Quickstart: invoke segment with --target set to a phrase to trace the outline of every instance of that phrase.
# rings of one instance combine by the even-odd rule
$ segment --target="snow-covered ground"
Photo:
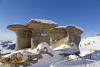
[[[5,41],[7,40],[1,40],[0,43],[0,49],[2,54],[10,53],[15,50],[13,50],[15,47],[15,41],[9,41],[11,40]]]
[[[34,52],[33,53],[37,51],[38,48],[39,50],[45,48],[43,47],[47,47],[47,48],[49,51],[50,52],[55,56],[52,57],[46,54],[41,55],[44,57],[37,62],[39,63],[33,64],[31,65],[33,66],[27,66],[30,67],[100,67],[100,44],[99,46],[100,42],[100,36],[95,36],[93,37],[89,37],[85,39],[82,39],[80,45],[80,47],[79,47],[81,54],[80,52],[81,59],[80,57],[76,58],[78,57],[72,55],[71,57],[72,59],[75,58],[74,60],[66,60],[66,56],[64,59],[64,56],[58,54],[62,53],[62,49],[65,49],[69,47],[70,46],[63,45],[58,47],[54,49],[51,49],[48,45],[48,44],[44,42],[39,44],[39,46],[35,49],[33,50],[29,49],[24,51],[32,52],[30,53]],[[2,50],[3,53],[5,50],[5,53],[7,48],[5,48],[3,52]],[[71,50],[67,51],[69,50],[63,52],[65,52],[65,53],[70,51]],[[2,45],[0,45],[0,50],[2,47]],[[8,50],[12,52],[14,50]]]
[[[100,50],[100,36],[95,36],[93,37],[88,37],[84,39],[82,39],[80,43],[80,48],[79,46],[81,53],[81,55],[85,54],[83,55],[88,54],[96,50]]]
[[[100,67],[100,36],[96,36],[92,37],[88,37],[84,39],[82,39],[80,43],[80,48],[79,46],[80,50],[80,53],[81,51],[80,56],[84,57],[80,59],[79,58],[76,60],[69,61],[67,60],[62,60],[58,62],[56,62],[53,64],[51,64],[51,67]]]

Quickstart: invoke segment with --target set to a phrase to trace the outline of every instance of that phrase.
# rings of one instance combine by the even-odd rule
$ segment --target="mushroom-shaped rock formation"
[[[66,25],[65,29],[67,33],[67,43],[71,43],[74,42],[78,47],[81,39],[81,35],[83,32],[83,30],[77,26],[71,25],[67,26]]]
[[[77,46],[78,47],[81,39],[81,35],[83,32],[84,31],[80,28],[76,26],[70,25],[68,26],[59,26],[54,28],[50,30],[49,34],[52,38],[52,44],[54,45],[52,45],[54,48],[60,46],[62,44],[66,44],[73,43],[74,42]]]
[[[25,26],[20,24],[12,24],[11,26],[10,24],[7,28],[15,32],[17,37],[16,45],[15,49],[18,50],[31,47],[31,30]]]
[[[44,42],[48,42],[46,43],[50,44],[50,38],[48,34],[48,33],[50,29],[55,27],[58,26],[55,22],[49,20],[37,19],[33,19],[29,21],[26,26],[29,28],[32,28],[32,32],[31,43],[31,47],[32,49],[36,47],[39,43]]]
[[[60,46],[61,44],[65,44],[66,43],[65,38],[67,35],[65,29],[62,27],[63,28],[57,27],[50,29],[49,36],[50,36],[52,41],[51,40],[53,48]]]

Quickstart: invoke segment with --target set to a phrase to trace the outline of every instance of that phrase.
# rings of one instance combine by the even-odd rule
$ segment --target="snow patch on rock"
[[[42,23],[53,24],[57,24],[57,23],[51,20],[39,19],[31,19],[30,21],[34,20],[35,21]]]

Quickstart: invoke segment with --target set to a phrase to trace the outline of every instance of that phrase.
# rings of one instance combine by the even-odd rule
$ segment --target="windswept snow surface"
[[[89,60],[81,59],[82,60],[77,60],[69,61],[65,60],[58,62],[54,64],[50,64],[52,65],[49,67],[100,67],[100,62],[96,61],[98,62],[94,62]]]
[[[79,46],[81,53],[81,54],[79,55],[84,56],[88,54],[92,53],[96,50],[100,50],[100,36],[95,36],[93,37],[88,37],[84,39],[82,39],[80,43],[80,48]]]
[[[79,49],[76,45],[75,43],[70,43],[69,45],[63,44],[62,45],[58,47],[53,49],[55,51],[62,51],[62,53],[71,54],[75,53],[79,51]]]
[[[95,67],[95,66],[99,67],[100,65],[99,66],[100,61],[99,63],[100,57],[99,59],[100,55],[100,51],[95,51],[100,49],[96,49],[96,46],[97,48],[99,43],[100,43],[98,40],[99,39],[94,38],[96,39],[92,39],[91,38],[89,39],[91,43],[93,40],[96,42],[94,43],[93,43],[90,45],[85,45],[87,46],[83,45],[82,46],[81,48],[80,46],[81,54],[80,55],[84,57],[85,56],[87,56],[83,59],[81,59],[70,61],[64,60],[63,56],[59,55],[59,54],[63,52],[65,53],[68,52],[67,53],[71,51],[76,51],[72,49],[75,48],[76,49],[78,48],[74,45],[71,50],[68,51],[68,49],[66,49],[71,47],[69,46],[67,46],[64,44],[54,49],[53,49],[52,53],[54,54],[54,57],[51,57],[47,55],[43,55],[43,59],[39,60],[39,62],[35,64],[31,65],[34,67],[42,67],[40,66],[44,67],[48,67],[51,65],[49,64],[53,64],[50,66],[57,67],[68,67],[66,66],[71,67]],[[41,46],[41,44],[43,49],[43,44],[43,43],[42,43],[38,46]],[[88,44],[88,40],[86,40],[87,42]],[[94,48],[95,45],[95,49]]]
[[[69,61],[64,59],[64,57],[58,54],[62,53],[62,49],[65,49],[64,53],[65,52],[66,54],[67,50],[66,52],[66,46],[67,48],[70,46],[63,45],[61,46],[60,46],[56,48],[52,51],[52,54],[54,54],[54,57],[51,57],[47,55],[43,55],[43,59],[39,60],[39,62],[35,64],[34,64],[31,66],[29,67],[100,67],[100,57],[99,59],[100,55],[100,51],[98,50],[97,52],[96,49],[93,49],[93,50],[83,47],[83,49],[81,47],[81,54],[79,54],[83,56],[83,58],[80,58],[76,59],[76,57],[72,55],[71,58],[74,60],[69,60]],[[95,42],[96,44],[94,45],[99,45]],[[82,50],[84,49],[86,49],[86,50]]]
[[[77,58],[76,60],[76,58],[72,60],[62,60],[58,62],[54,63],[56,64],[51,64],[51,66],[49,67],[100,67],[100,49],[99,51],[95,51],[92,53],[86,55],[82,58]],[[73,56],[72,55],[72,57],[73,57]]]
[[[31,65],[33,66],[27,66],[30,67],[100,67],[100,36],[96,36],[94,37],[89,37],[85,39],[82,39],[81,44],[80,42],[80,47],[79,47],[81,52],[80,56],[83,58],[78,57],[80,58],[78,58],[72,55],[70,57],[74,60],[67,60],[63,57],[65,56],[59,55],[59,54],[63,52],[63,53],[65,53],[69,51],[65,49],[69,47],[70,46],[66,46],[64,43],[63,45],[58,47],[54,49],[51,49],[49,45],[45,42],[40,43],[37,48],[33,50],[29,49],[28,49],[24,51],[21,52],[26,54],[28,52],[26,51],[33,53],[37,53],[37,49],[40,49],[38,50],[45,48],[43,47],[47,47],[47,48],[54,56],[52,57],[46,54],[41,55],[44,57],[37,62],[39,63],[33,64]],[[62,50],[63,48],[63,51]]]
[[[41,59],[37,62],[39,63],[33,64],[31,64],[33,65],[28,67],[50,67],[51,64],[62,60],[63,58],[63,56],[61,56],[58,54],[62,52],[58,51],[52,51],[52,50],[49,45],[48,43],[44,42],[41,43],[37,46],[38,47],[33,50],[30,49],[26,51],[31,51],[32,53],[35,52],[33,53],[38,53],[37,49],[42,50],[40,49],[44,49],[45,46],[48,50],[48,52],[52,53],[54,56],[52,57],[46,54],[41,55],[43,56],[43,59]]]
[[[50,67],[51,64],[62,60],[63,58],[63,57],[59,55],[58,56],[59,52],[53,52],[54,56],[52,57],[48,55],[42,55],[43,57],[43,59],[40,59],[38,63],[34,64],[31,66],[28,67]]]

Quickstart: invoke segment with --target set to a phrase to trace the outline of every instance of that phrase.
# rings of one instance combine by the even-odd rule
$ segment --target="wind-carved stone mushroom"
[[[49,34],[50,38],[51,36],[52,43],[52,47],[55,48],[61,45],[61,44],[65,44],[66,42],[65,38],[67,35],[65,29],[61,27],[57,27],[50,29]]]
[[[70,25],[68,26],[60,26],[59,28],[59,26],[52,29],[51,30],[49,33],[52,38],[53,42],[52,43],[53,48],[59,47],[59,46],[64,45],[66,46],[62,48],[65,48],[61,50],[64,52],[66,53],[63,53],[59,54],[62,55],[67,56],[71,54],[79,55],[80,51],[79,48],[79,44],[81,40],[81,35],[83,32],[84,31],[80,28],[76,26]],[[54,33],[55,33],[55,34],[54,35]]]
[[[60,46],[61,44],[65,44],[74,43],[78,46],[76,47],[79,47],[79,44],[81,39],[81,35],[83,32],[84,31],[80,28],[76,26],[70,25],[68,26],[60,26],[53,28],[50,30],[49,34],[52,38],[53,42],[51,43],[54,45],[52,45],[54,48]]]
[[[29,28],[32,28],[32,34],[31,43],[31,47],[33,50],[36,46],[37,47],[38,44],[42,42],[48,42],[46,43],[50,44],[50,35],[49,37],[48,33],[50,29],[55,27],[58,26],[55,22],[49,20],[39,19],[33,19],[29,21],[26,26]]]
[[[78,48],[79,46],[79,44],[81,40],[81,34],[83,33],[83,29],[77,26],[71,25],[67,26],[66,25],[65,29],[67,33],[67,43],[71,43],[74,42],[77,46]]]
[[[7,28],[15,32],[16,33],[17,39],[16,38],[17,42],[16,40],[16,45],[15,49],[18,50],[26,48],[30,48],[31,46],[31,35],[32,33],[30,29],[23,25],[19,24],[11,24],[13,25],[9,25]]]

